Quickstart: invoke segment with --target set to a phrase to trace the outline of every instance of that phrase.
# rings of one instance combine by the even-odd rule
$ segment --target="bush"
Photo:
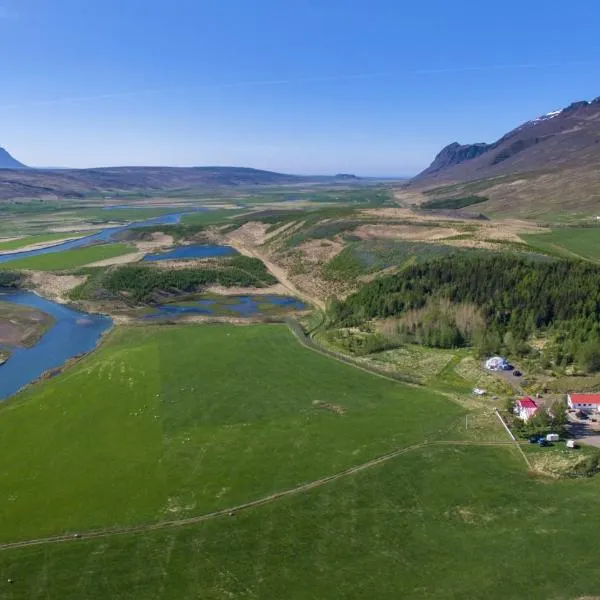
[[[0,288],[19,288],[21,285],[23,277],[21,273],[17,272],[5,271],[0,271]]]

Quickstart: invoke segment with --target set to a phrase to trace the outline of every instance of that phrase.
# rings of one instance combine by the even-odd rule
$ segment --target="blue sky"
[[[450,142],[492,141],[523,121],[580,99],[591,99],[600,95],[600,1],[584,0],[568,3],[551,0],[455,1],[349,0],[169,0],[0,0],[0,55],[2,59],[2,83],[0,87],[0,144],[27,164],[78,167],[117,165],[239,165],[300,173],[353,172],[362,175],[413,174],[428,164],[439,149]]]

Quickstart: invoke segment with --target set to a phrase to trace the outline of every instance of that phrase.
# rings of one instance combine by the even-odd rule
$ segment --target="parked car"
[[[538,443],[540,447],[546,447],[551,445],[551,443],[546,440],[547,439],[542,438],[538,440]]]
[[[529,441],[530,444],[534,444],[539,442],[540,439],[539,436],[531,436],[528,441]]]
[[[513,372],[513,375],[517,377],[523,376],[522,375],[522,373],[518,370],[515,369]]]

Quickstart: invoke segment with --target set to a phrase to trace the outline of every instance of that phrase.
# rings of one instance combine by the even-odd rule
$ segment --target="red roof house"
[[[529,420],[540,409],[533,399],[529,397],[525,397],[517,401],[515,407],[515,414],[525,422]]]
[[[585,394],[574,393],[572,394],[568,394],[568,407],[571,409],[578,410],[589,413],[596,412],[600,412],[600,394]]]

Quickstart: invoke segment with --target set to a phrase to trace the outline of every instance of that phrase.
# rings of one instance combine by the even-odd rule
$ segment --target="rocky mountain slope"
[[[26,169],[27,167],[22,163],[13,158],[5,149],[0,147],[0,169]]]
[[[420,185],[480,179],[506,174],[580,166],[591,164],[600,164],[600,97],[590,102],[584,101],[576,102],[561,110],[554,111],[519,126],[491,144],[481,143],[462,145],[455,142],[444,148],[436,157],[430,166],[414,178],[412,182]]]
[[[396,192],[396,198],[401,204],[420,205],[439,200],[472,198],[477,201],[476,210],[489,216],[510,216],[548,221],[584,218],[600,214],[600,97],[590,102],[582,101],[524,123],[492,144],[482,143],[463,145],[453,143],[443,149],[429,167]]]

